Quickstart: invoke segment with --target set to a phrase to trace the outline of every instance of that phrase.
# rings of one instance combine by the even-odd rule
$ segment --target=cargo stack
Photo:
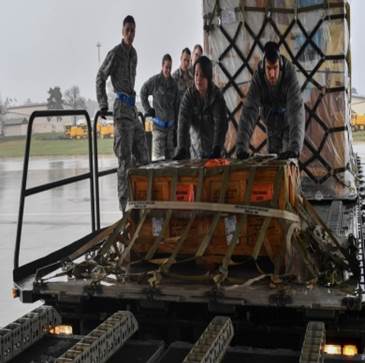
[[[244,161],[232,159],[221,159],[156,163],[129,170],[129,199],[125,214],[112,235],[116,237],[119,230],[123,232],[117,239],[107,238],[97,263],[105,261],[108,270],[115,262],[118,267],[115,273],[125,272],[127,278],[147,279],[152,286],[159,284],[163,277],[181,278],[185,280],[213,282],[218,285],[225,283],[246,283],[258,274],[279,281],[278,276],[289,276],[298,282],[307,283],[311,281],[317,281],[328,286],[342,283],[347,276],[358,275],[356,249],[350,250],[344,240],[339,240],[321,219],[315,209],[300,193],[301,179],[297,162],[293,160],[279,160],[268,155],[252,157]],[[344,270],[351,272],[345,276]]]
[[[268,40],[279,42],[281,53],[295,64],[304,99],[306,112],[306,138],[300,161],[303,191],[305,196],[310,199],[353,199],[357,196],[353,173],[354,163],[352,159],[350,117],[350,89],[349,16],[350,12],[348,2],[344,0],[204,0],[203,4],[205,36],[204,50],[214,63],[215,82],[222,89],[229,110],[230,124],[226,142],[226,149],[233,154],[236,140],[236,132],[243,102],[247,94],[252,76],[263,55],[263,47]],[[266,133],[264,124],[259,120],[251,141],[251,151],[266,153]]]
[[[214,264],[230,264],[232,258],[243,256],[257,258],[266,256],[275,264],[285,256],[287,236],[290,226],[294,224],[299,228],[299,218],[295,211],[300,185],[298,166],[292,161],[267,160],[263,158],[244,162],[227,160],[193,161],[154,164],[129,171],[130,195],[128,209],[137,211],[138,216],[131,214],[129,233],[133,238],[133,246],[129,245],[132,251],[146,261],[150,261],[156,258],[166,257],[171,263],[179,259],[189,258],[198,259]]]

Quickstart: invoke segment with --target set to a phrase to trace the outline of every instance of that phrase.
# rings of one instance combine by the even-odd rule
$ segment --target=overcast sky
[[[169,52],[173,58],[173,69],[177,68],[181,49],[187,46],[191,48],[194,44],[203,42],[202,17],[202,0],[196,0],[30,0],[0,0],[0,95],[3,100],[7,97],[16,98],[20,104],[29,98],[36,102],[42,102],[46,100],[49,87],[60,86],[62,91],[74,85],[79,85],[83,97],[95,99],[95,78],[98,67],[97,42],[101,43],[101,59],[105,57],[107,51],[120,42],[121,36],[121,23],[125,15],[131,14],[135,17],[137,24],[135,43],[139,59],[137,71],[136,91],[149,76],[159,72],[162,55]],[[365,44],[362,25],[365,13],[365,0],[352,0],[352,39],[353,85],[360,93],[365,95],[365,74],[362,70]]]

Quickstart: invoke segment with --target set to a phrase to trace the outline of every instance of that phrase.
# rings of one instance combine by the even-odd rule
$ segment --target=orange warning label
[[[204,167],[208,168],[212,168],[222,166],[230,165],[230,161],[222,158],[223,159],[211,159],[207,161],[204,165]]]
[[[251,202],[258,202],[271,201],[273,197],[273,184],[269,183],[264,183],[260,184],[254,184],[252,189],[251,198]]]
[[[176,199],[177,201],[192,202],[195,200],[194,185],[192,184],[185,184],[181,183],[176,185]]]

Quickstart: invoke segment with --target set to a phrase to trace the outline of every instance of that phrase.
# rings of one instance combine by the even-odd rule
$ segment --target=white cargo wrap
[[[214,75],[216,84],[222,89],[230,115],[230,124],[226,142],[226,149],[233,154],[236,140],[236,132],[244,99],[247,94],[252,76],[263,55],[263,47],[268,40],[279,42],[281,53],[296,66],[298,78],[302,90],[306,113],[306,134],[304,147],[300,159],[300,164],[302,171],[303,191],[306,197],[317,199],[353,199],[357,196],[353,173],[354,165],[352,158],[352,138],[350,124],[351,115],[350,100],[350,86],[349,7],[347,0],[203,0],[203,6],[205,35],[204,44],[205,53],[214,61]],[[259,120],[251,140],[251,149],[255,152],[266,152],[266,135],[264,123]]]

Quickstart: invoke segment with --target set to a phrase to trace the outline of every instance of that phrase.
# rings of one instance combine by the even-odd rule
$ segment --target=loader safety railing
[[[93,157],[95,172],[95,210],[96,228],[100,230],[100,205],[99,182],[99,177],[105,176],[114,173],[118,170],[115,168],[111,168],[103,171],[99,171],[98,160],[98,153],[97,130],[97,125],[99,121],[102,117],[100,111],[98,111],[95,116],[93,126]],[[104,116],[111,116],[114,114],[111,112],[107,112]]]
[[[26,197],[32,195],[58,187],[88,179],[90,180],[90,200],[91,222],[91,231],[94,232],[100,229],[100,195],[99,178],[111,174],[116,173],[117,168],[110,168],[99,172],[97,133],[97,125],[101,117],[100,111],[96,112],[93,123],[92,123],[89,115],[86,110],[44,110],[42,111],[36,111],[32,113],[29,119],[26,137],[26,141],[23,168],[18,218],[16,239],[14,255],[14,269],[19,268],[19,260],[22,232],[25,201]],[[36,118],[55,117],[62,116],[84,116],[87,122],[88,138],[88,147],[89,171],[86,173],[50,182],[27,189],[27,182],[29,166],[30,151],[33,123]],[[141,113],[137,113],[144,127],[145,121],[145,116]],[[113,112],[108,112],[106,116],[113,116]]]
[[[92,133],[92,129],[90,117],[86,110],[46,110],[42,111],[34,111],[31,115],[29,120],[27,129],[23,169],[20,198],[18,218],[16,240],[14,255],[14,269],[19,268],[19,259],[24,212],[25,200],[26,197],[58,187],[84,180],[89,179],[90,183],[90,197],[91,219],[91,229],[93,233],[96,227],[95,218],[95,189],[94,191],[95,179],[93,160]],[[87,173],[82,174],[58,180],[30,188],[27,188],[27,182],[29,166],[30,148],[31,144],[33,121],[38,118],[55,117],[59,117],[61,116],[84,116],[86,120],[88,132],[89,170]]]

